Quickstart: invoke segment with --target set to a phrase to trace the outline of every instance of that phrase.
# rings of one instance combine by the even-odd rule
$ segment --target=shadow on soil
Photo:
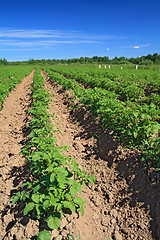
[[[20,202],[18,201],[13,207],[10,202],[8,205],[7,204],[1,213],[2,223],[4,220],[5,215],[7,218],[8,213],[13,214],[14,214],[14,218],[15,220],[10,221],[7,226],[6,229],[6,234],[3,238],[4,240],[14,226],[19,222],[24,226],[28,224],[29,218],[28,216],[23,216],[23,210],[25,206],[26,205],[22,202]],[[18,167],[14,166],[11,171],[9,175],[8,179],[10,178],[14,179],[13,181],[13,185],[14,189],[12,191],[11,189],[10,198],[18,192],[21,191],[20,187],[19,187],[22,183],[26,182],[29,178],[30,173],[29,168],[29,164],[25,164],[24,166]],[[14,236],[13,239],[16,239]]]

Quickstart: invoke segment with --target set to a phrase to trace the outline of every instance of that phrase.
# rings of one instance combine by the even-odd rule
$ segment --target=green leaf
[[[160,171],[160,168],[155,168],[156,171]]]
[[[154,124],[153,129],[154,133],[157,135],[158,135],[160,128],[160,124]]]
[[[49,228],[54,230],[55,229],[59,227],[60,226],[60,222],[58,218],[54,217],[55,218],[50,218],[47,224]]]
[[[135,132],[133,134],[135,139],[136,137],[137,139],[138,134],[139,133]]]
[[[88,177],[90,182],[93,184],[95,184],[96,179],[95,176],[89,175],[89,177]]]
[[[51,233],[46,231],[41,231],[38,235],[38,240],[50,240],[51,238]]]
[[[50,182],[53,182],[55,179],[55,175],[57,174],[53,173],[50,175]]]
[[[134,110],[133,114],[137,119],[138,116],[138,112],[135,112]]]
[[[57,212],[59,212],[62,208],[62,204],[58,204],[57,207]]]
[[[65,176],[63,174],[59,173],[56,178],[56,180],[60,183],[64,183],[65,181]]]
[[[69,185],[73,185],[75,182],[75,180],[73,179],[66,179],[66,183]]]
[[[41,154],[42,156],[41,152],[34,152],[34,154],[32,154],[32,160],[35,161],[39,161],[37,160],[41,159]],[[32,138],[32,141],[35,139],[37,138]]]
[[[28,182],[24,183],[21,185],[22,188],[26,186],[29,188],[32,186],[32,183]]]
[[[33,202],[29,202],[31,203],[28,203],[25,207],[23,214],[25,216],[26,215],[31,211],[32,211],[35,205],[35,203]]]
[[[41,213],[39,209],[39,205],[36,205],[37,216],[38,214],[38,217]]]
[[[83,206],[80,206],[78,209],[80,212],[83,217],[84,215],[84,210]]]
[[[47,209],[50,205],[50,201],[49,200],[45,200],[43,204],[45,210],[47,210]]]
[[[77,211],[76,210],[74,203],[66,201],[64,201],[63,204],[65,208],[68,208],[73,212]]]
[[[127,135],[132,136],[132,134],[130,130],[131,129],[127,130]]]
[[[57,198],[52,198],[51,197],[50,202],[53,206],[56,206],[58,201],[60,200]]]
[[[37,186],[33,188],[33,192],[36,193],[41,187],[42,186],[38,185]]]
[[[74,203],[75,203],[80,206],[84,206],[82,205],[86,202],[81,199],[83,198],[77,197],[74,198]]]
[[[71,186],[70,190],[71,196],[73,196],[77,194],[78,190],[78,188],[74,185],[72,186]]]
[[[18,197],[17,195],[13,197],[12,204],[13,205],[18,201],[19,197],[19,195]]]
[[[65,195],[65,199],[66,198],[70,201],[72,201],[72,196],[68,193],[66,193]]]
[[[52,166],[48,166],[50,167],[46,168],[46,172],[53,172],[54,168]]]
[[[31,196],[32,200],[36,203],[39,203],[40,197],[38,194],[32,194],[32,198]]]
[[[70,234],[69,236],[69,240],[75,240],[75,237],[74,239],[73,235]]]

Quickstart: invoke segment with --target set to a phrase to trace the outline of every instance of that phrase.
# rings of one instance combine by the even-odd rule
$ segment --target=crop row
[[[40,222],[45,221],[50,229],[54,230],[60,226],[60,219],[67,211],[74,212],[79,211],[83,216],[84,210],[83,208],[84,202],[79,196],[75,196],[78,192],[81,193],[81,187],[84,182],[87,186],[90,180],[90,182],[94,183],[94,177],[84,171],[84,169],[81,169],[76,162],[76,160],[64,155],[63,151],[67,148],[67,146],[57,147],[57,140],[54,136],[55,131],[51,122],[51,118],[54,114],[49,114],[48,109],[51,101],[49,92],[45,89],[43,77],[40,74],[40,69],[37,69],[33,79],[32,100],[31,108],[29,111],[32,117],[28,127],[30,131],[28,141],[26,145],[22,150],[22,154],[25,155],[30,163],[30,167],[32,176],[29,181],[22,184],[22,190],[15,195],[12,200],[12,204],[15,204],[18,199],[27,202],[23,214],[26,215],[31,214],[32,217],[39,219]],[[38,238],[47,240],[50,239],[51,233],[44,230],[39,233]]]
[[[150,91],[156,92],[156,91],[160,93],[159,91],[160,85],[159,78],[160,80],[160,72],[151,70],[149,71],[143,71],[141,70],[137,72],[136,70],[127,69],[118,71],[117,69],[99,69],[95,66],[91,66],[87,67],[85,66],[81,67],[71,66],[55,66],[51,68],[60,73],[67,74],[69,74],[70,77],[75,79],[77,75],[77,77],[81,75],[83,77],[104,78],[110,80],[113,82],[115,81],[122,82],[129,82],[127,81],[137,84],[141,87],[140,85],[143,85],[145,89],[146,88],[150,88]]]
[[[23,78],[29,74],[33,69],[33,67],[19,67],[15,69],[14,67],[9,67],[11,68],[5,68],[5,72],[4,69],[0,69],[0,76],[2,80],[0,83],[0,110],[1,110],[3,103],[5,99],[5,97],[7,97],[11,90],[13,90],[16,86],[16,84],[20,83],[22,79]]]
[[[12,78],[18,69],[17,67],[13,67],[12,65],[12,67],[6,66],[8,67],[4,66],[2,67],[1,65],[0,70],[0,83],[4,81],[9,78]]]
[[[81,68],[78,69],[73,67],[67,67],[69,66],[65,67],[57,67],[51,68],[55,71],[62,74],[66,77],[68,78],[69,77],[88,86],[88,85],[93,88],[96,87],[102,88],[106,90],[111,91],[117,94],[117,98],[123,101],[129,100],[133,102],[136,102],[142,105],[142,104],[146,104],[148,105],[154,102],[156,106],[160,107],[160,83],[159,79],[156,74],[156,77],[151,75],[150,77],[145,75],[138,75],[134,74],[128,75],[130,74],[124,75],[123,74],[119,75],[114,73],[105,72],[105,73],[97,70],[96,69],[95,74],[91,74],[83,69],[83,73]]]
[[[157,112],[154,105],[147,109],[144,109],[143,106],[133,103],[129,101],[123,102],[115,98],[113,93],[100,88],[86,89],[80,86],[74,79],[66,78],[58,73],[52,71],[48,68],[44,68],[48,74],[49,77],[55,81],[56,81],[66,89],[73,91],[74,95],[78,97],[81,102],[86,105],[93,114],[100,117],[103,126],[112,129],[115,135],[117,135],[121,141],[131,147],[135,147],[141,150],[143,154],[143,158],[153,162],[156,166],[160,166],[160,139],[159,135],[160,125],[157,120],[158,120]],[[154,117],[156,121],[152,121]]]
[[[107,78],[102,77],[102,76],[98,78],[89,77],[84,73],[80,75],[72,70],[71,73],[72,79],[74,78],[76,81],[81,82],[90,86],[93,88],[99,88],[104,89],[110,92],[110,96],[111,95],[115,98],[121,101],[126,102],[127,105],[134,105],[142,112],[144,112],[148,114],[153,118],[151,119],[158,120],[156,116],[160,116],[160,95],[157,93],[153,93],[147,96],[145,94],[146,90],[142,89],[144,88],[143,84],[140,84],[136,83],[132,80],[127,79],[119,81],[121,77],[120,75],[117,81],[115,80],[113,81]],[[154,90],[158,92],[160,88],[159,87],[158,90]],[[66,78],[69,74],[70,73],[67,73]]]

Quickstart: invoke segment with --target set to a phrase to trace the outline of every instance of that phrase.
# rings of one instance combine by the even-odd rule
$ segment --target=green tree
[[[141,65],[150,65],[154,64],[153,61],[149,60],[145,59],[147,60],[143,60],[138,64]]]

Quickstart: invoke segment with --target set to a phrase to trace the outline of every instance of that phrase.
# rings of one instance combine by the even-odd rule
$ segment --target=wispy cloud
[[[17,52],[22,51],[35,51],[39,50],[39,51],[43,49],[50,49],[46,47],[42,48],[41,46],[41,48],[35,47],[36,48],[33,47],[31,48],[15,48],[17,49],[13,48],[4,48],[0,49],[1,53],[3,50],[4,52],[7,51],[5,52],[10,51],[8,52],[13,51],[17,50],[16,51],[16,52],[19,51]]]
[[[1,28],[0,31],[0,49],[2,50],[7,49],[7,48],[11,50],[12,49],[19,50],[21,49],[25,50],[29,50],[33,49],[34,50],[38,50],[46,48],[51,48],[55,45],[60,45],[65,44],[63,45],[74,44],[72,45],[79,44],[99,44],[104,43],[104,41],[111,39],[118,39],[122,38],[122,37],[114,35],[102,35],[88,34],[78,31],[73,31],[51,30],[33,30],[15,29]]]
[[[0,28],[0,51],[4,57],[8,56],[12,59],[20,54],[26,54],[26,59],[28,54],[29,56],[33,56],[33,58],[40,58],[40,56],[46,57],[49,56],[61,56],[63,52],[65,55],[67,51],[69,51],[68,56],[72,55],[71,53],[77,57],[77,54],[86,54],[86,52],[90,48],[95,51],[95,49],[101,49],[108,41],[115,40],[120,40],[124,38],[122,36],[107,34],[103,34],[89,33],[80,31],[58,30],[54,30],[40,29],[42,30],[34,29],[18,29],[4,28]],[[38,56],[35,55],[38,54]]]
[[[72,44],[81,43],[97,43],[100,41],[88,40],[78,40],[72,41],[74,40],[71,41],[67,40],[69,41],[57,40],[51,40],[49,41],[40,41],[40,43],[44,43],[47,44],[45,43],[50,44],[67,44],[65,43],[69,44],[68,43]]]
[[[66,38],[74,39],[74,38],[78,39],[82,39],[87,40],[87,39],[94,40],[114,39],[119,39],[123,38],[121,36],[111,35],[95,35],[83,33],[79,31],[71,31],[53,30],[33,30],[15,29],[7,29],[3,28],[5,29],[0,29],[0,38],[31,38],[29,39],[43,38],[48,39],[48,38],[52,39],[59,38],[65,39]]]
[[[15,29],[0,29],[0,37],[3,38],[54,38],[61,37],[68,34],[66,31],[65,34],[63,32],[56,30],[31,30]]]
[[[137,49],[145,47],[149,47],[151,45],[149,44],[145,44],[143,45],[139,45],[131,46],[127,46],[117,47],[120,48],[132,48]]]
[[[9,50],[14,49],[18,50],[22,49],[22,47],[26,48],[22,50],[31,50],[31,47],[35,49],[32,50],[38,50],[46,48],[52,48],[57,45],[65,45],[86,44],[99,43],[98,41],[86,40],[77,40],[73,41],[69,40],[68,41],[60,40],[56,40],[44,41],[38,40],[34,41],[32,40],[28,41],[24,41],[16,40],[12,39],[14,40],[0,40],[0,50],[4,50],[7,46]]]

